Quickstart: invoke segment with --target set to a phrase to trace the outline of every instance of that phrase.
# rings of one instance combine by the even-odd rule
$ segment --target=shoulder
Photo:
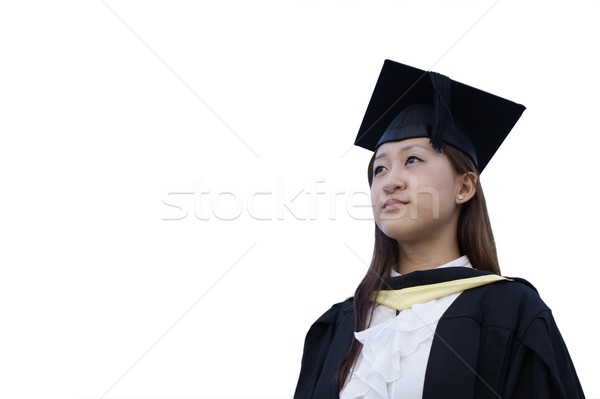
[[[545,308],[538,291],[532,283],[525,279],[517,277],[506,277],[507,281],[488,285],[488,290],[487,295],[494,299],[504,298],[504,301],[512,302],[538,304],[537,305]]]
[[[304,353],[308,363],[319,363],[324,361],[331,347],[346,347],[353,334],[353,320],[354,322],[353,301],[352,297],[347,300],[334,304],[317,319],[310,327],[307,332],[305,340]],[[321,360],[308,360],[313,354]]]
[[[334,380],[335,374],[344,356],[353,336],[353,299],[349,298],[344,301],[335,303],[318,318],[312,325],[306,335],[299,377],[294,398],[337,397],[337,386]]]
[[[334,304],[319,317],[310,327],[306,335],[306,349],[319,343],[331,342],[339,333],[344,331],[352,333],[354,317],[353,304],[353,298],[349,298],[344,301],[340,302]]]
[[[503,305],[510,306],[511,309],[517,309],[522,313],[538,313],[550,310],[548,306],[544,303],[537,289],[528,281],[522,278],[516,277],[507,277],[508,281],[498,283],[489,285],[488,290],[483,296],[484,302],[490,305]]]
[[[334,304],[327,310],[316,320],[314,324],[326,324],[337,323],[343,315],[346,315],[352,313],[353,315],[353,296],[343,301]]]
[[[524,279],[516,277],[506,277],[510,280],[490,284],[463,292],[446,314],[447,317],[468,317],[476,321],[483,326],[491,326],[509,329],[514,331],[519,335],[523,333],[532,321],[540,317],[550,314],[550,309],[544,302],[536,289],[531,283]]]

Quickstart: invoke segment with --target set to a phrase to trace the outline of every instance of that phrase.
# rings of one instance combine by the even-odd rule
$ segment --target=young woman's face
[[[394,142],[385,143],[378,148],[372,171],[371,200],[373,207],[375,220],[380,229],[388,236],[402,242],[412,242],[429,239],[440,234],[456,234],[459,211],[457,204],[457,195],[460,188],[459,176],[454,170],[446,155],[437,152],[431,145],[428,138],[415,138]]]

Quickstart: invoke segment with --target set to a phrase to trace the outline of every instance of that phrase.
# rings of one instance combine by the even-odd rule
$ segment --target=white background
[[[600,79],[597,40],[600,35],[598,1],[426,1],[272,1],[84,1],[6,1],[0,7],[0,380],[0,398],[291,398],[298,375],[304,336],[311,323],[329,306],[350,296],[364,273],[372,251],[373,221],[369,219],[366,168],[370,153],[352,145],[384,58],[431,70],[526,105],[528,109],[482,176],[504,275],[524,277],[533,283],[553,310],[588,397],[600,397],[598,329],[598,185]]]

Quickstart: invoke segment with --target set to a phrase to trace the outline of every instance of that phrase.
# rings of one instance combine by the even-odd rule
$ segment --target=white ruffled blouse
[[[376,305],[370,327],[360,332],[355,332],[355,336],[363,345],[355,366],[340,393],[340,399],[393,399],[422,398],[426,367],[437,324],[442,315],[461,293],[457,293],[421,304],[416,304],[411,308],[403,311],[396,315],[396,310],[380,305]],[[438,267],[472,267],[467,257],[463,256]],[[398,272],[392,271],[392,276],[399,276]]]

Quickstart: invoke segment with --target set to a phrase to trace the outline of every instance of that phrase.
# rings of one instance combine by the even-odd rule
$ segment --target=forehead
[[[376,158],[384,156],[393,156],[397,155],[402,152],[414,149],[419,149],[423,150],[434,151],[429,139],[425,137],[419,137],[417,138],[412,138],[399,141],[389,142],[382,144],[377,150],[376,155],[375,153]]]

